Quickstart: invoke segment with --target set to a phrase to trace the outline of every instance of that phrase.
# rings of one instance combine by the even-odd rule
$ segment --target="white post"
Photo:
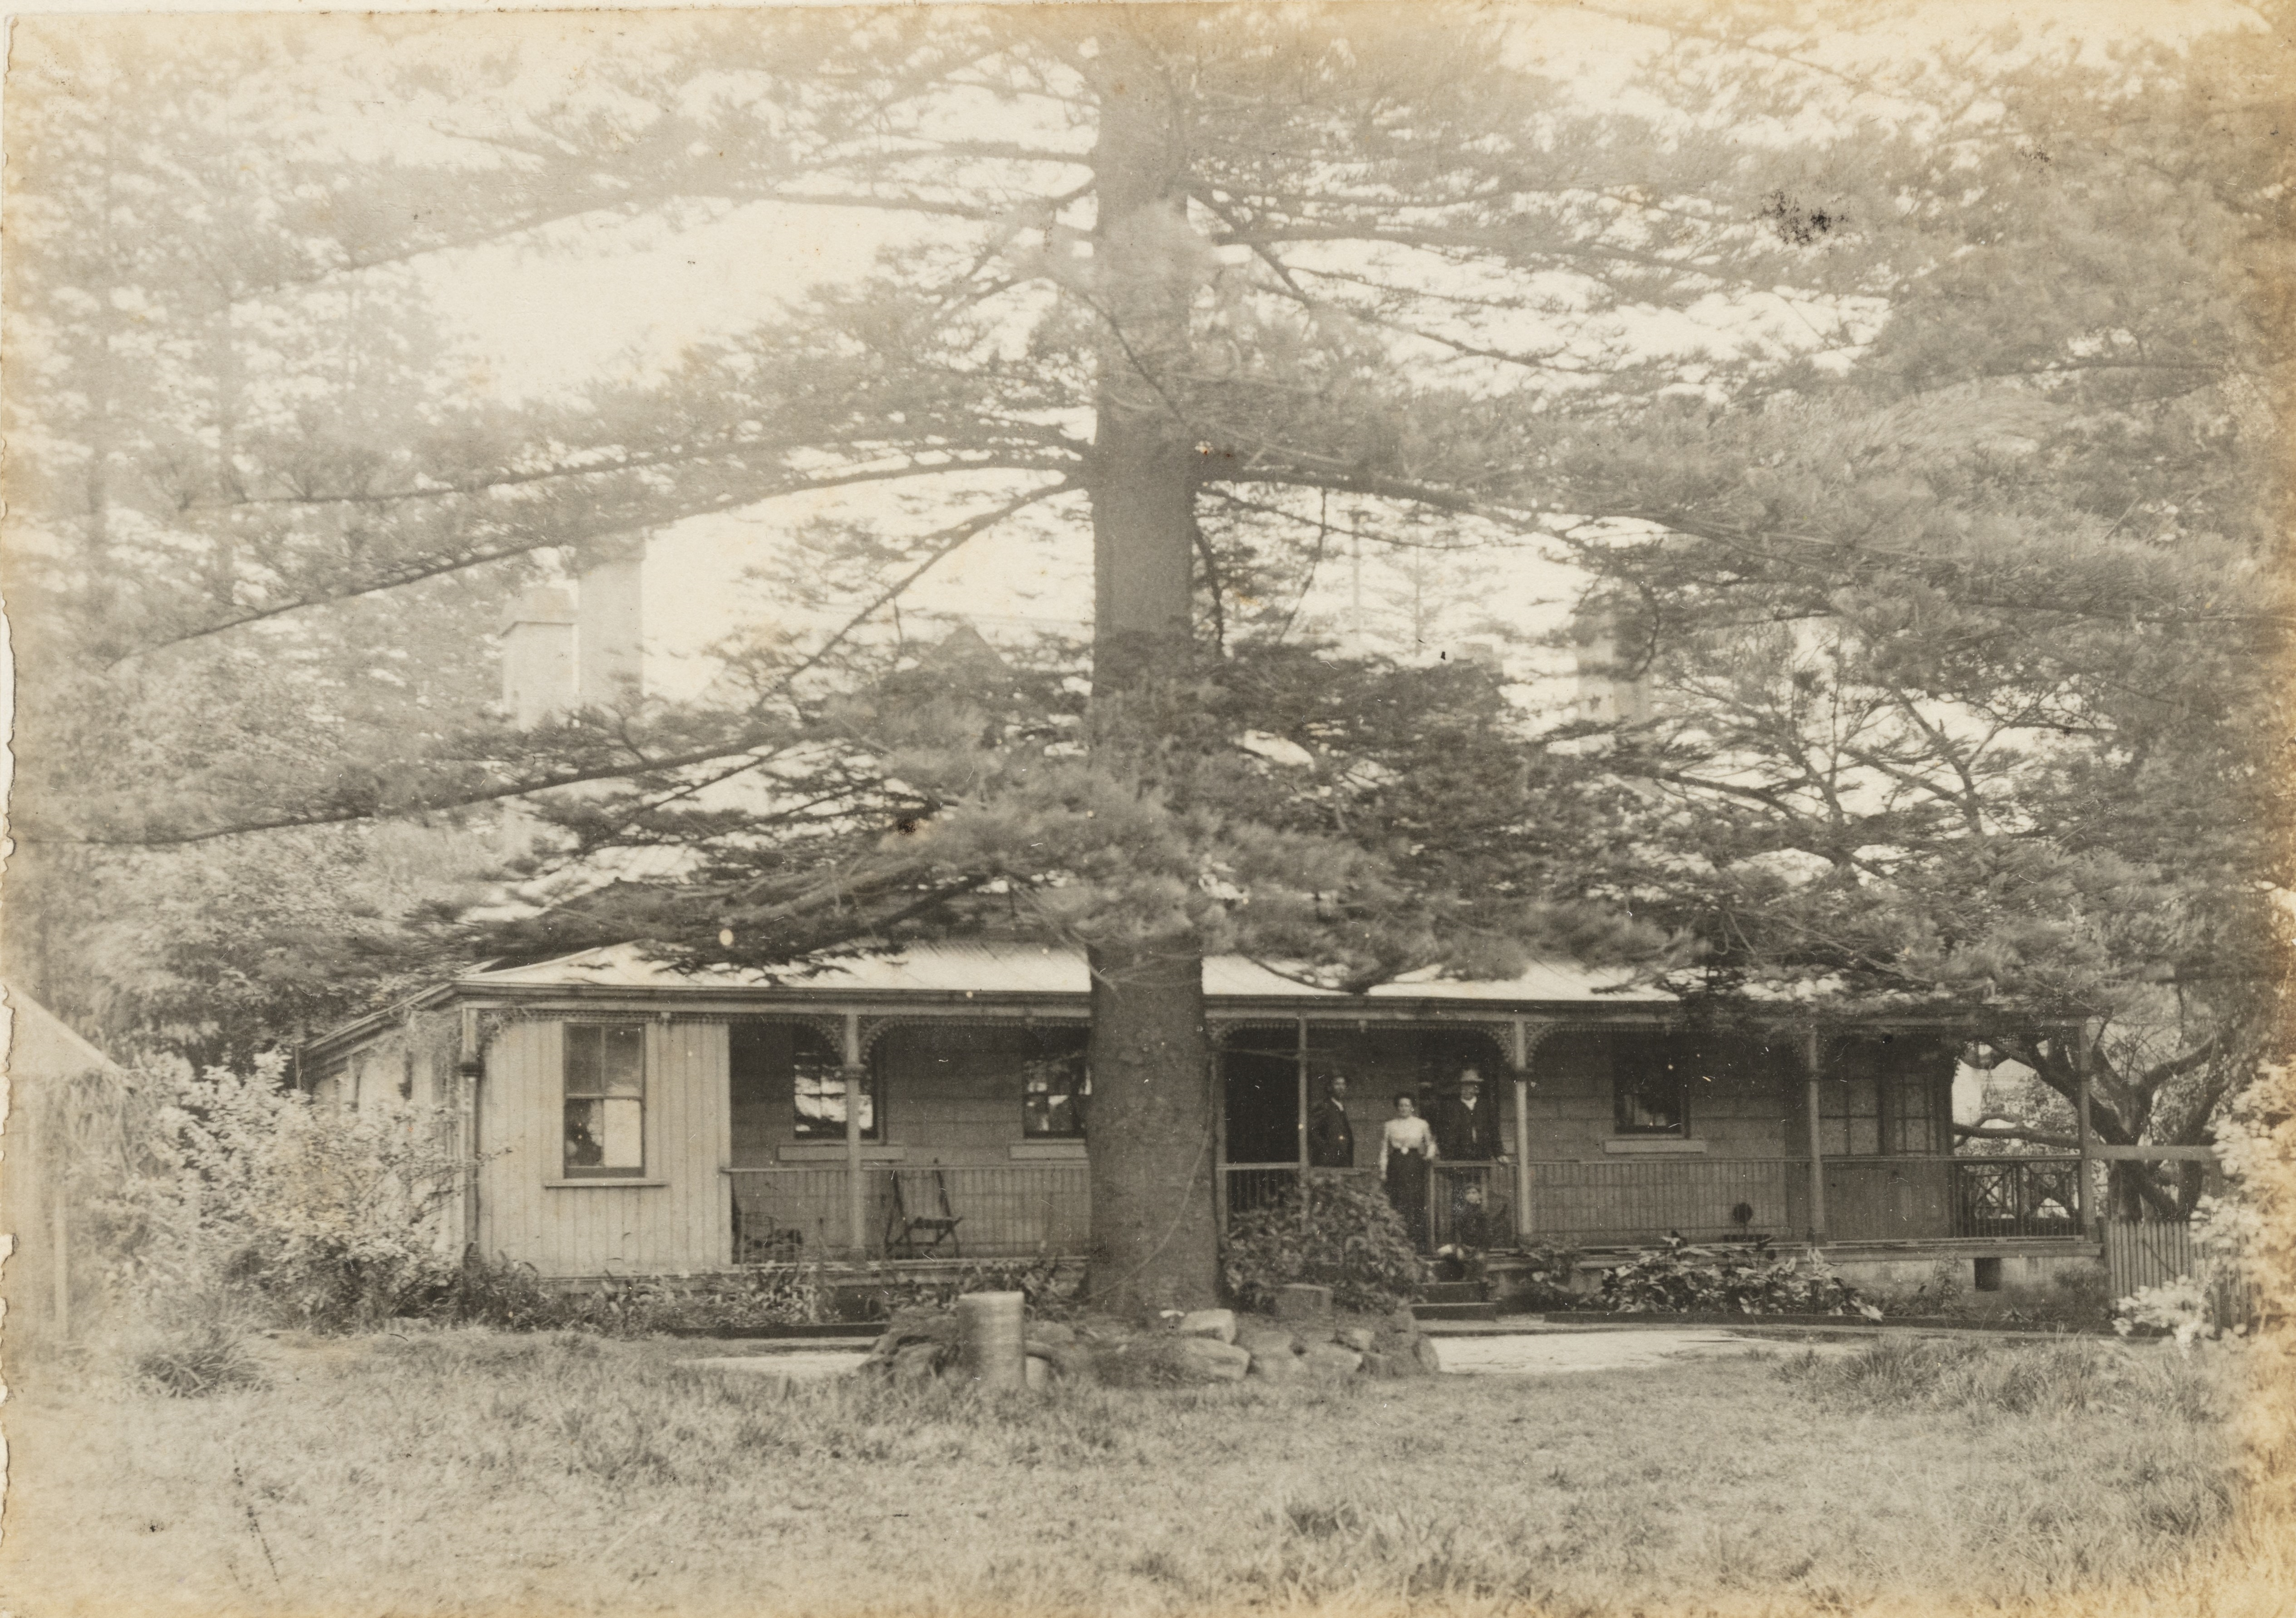
[[[1826,1230],[1821,1114],[1820,1036],[1814,1026],[1806,1032],[1805,1050],[1809,1173],[1809,1239],[1814,1243],[1824,1240]]]
[[[2091,1095],[2089,1073],[2084,1065],[2079,1079],[2077,1107],[2077,1148],[2079,1154],[2075,1188],[2075,1215],[2077,1229],[2085,1237],[2094,1233],[2090,1207],[2093,1142],[2090,1115]]]
[[[1309,1099],[1308,1023],[1303,1016],[1296,1018],[1296,1135],[1298,1196],[1302,1230],[1311,1223],[1308,1186],[1309,1156],[1308,1120]]]
[[[1514,1017],[1511,1028],[1513,1078],[1515,1108],[1515,1227],[1519,1243],[1527,1244],[1533,1234],[1531,1217],[1531,1178],[1528,1108],[1529,1081],[1528,1069],[1529,1046],[1524,1018]]]
[[[463,1245],[466,1253],[475,1252],[480,1240],[480,1136],[479,1095],[483,1069],[479,1009],[467,1006],[461,1008],[457,1074],[459,1079],[457,1104],[463,1161],[461,1167],[463,1192],[462,1202]]]
[[[842,1067],[846,1118],[846,1155],[849,1246],[853,1259],[857,1262],[866,1259],[865,1200],[863,1175],[861,1106],[865,1072],[862,1060],[858,1013],[848,1012],[844,1019]]]
[[[1025,1295],[1017,1291],[966,1294],[956,1301],[960,1366],[965,1377],[983,1390],[1021,1389],[1027,1386],[1025,1345]]]

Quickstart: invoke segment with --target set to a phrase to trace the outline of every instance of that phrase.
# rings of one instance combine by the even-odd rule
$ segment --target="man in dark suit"
[[[1463,1069],[1455,1093],[1443,1099],[1434,1126],[1441,1161],[1450,1164],[1488,1164],[1505,1156],[1496,1101],[1483,1095],[1480,1072],[1472,1066]],[[1448,1183],[1450,1244],[1467,1249],[1487,1248],[1504,1222],[1494,1200],[1498,1189],[1488,1173],[1459,1172],[1441,1174]]]
[[[1462,1071],[1456,1093],[1446,1098],[1433,1125],[1442,1159],[1456,1162],[1489,1162],[1505,1156],[1496,1101],[1483,1096],[1480,1072],[1472,1066]]]
[[[1352,1126],[1343,1106],[1348,1086],[1344,1074],[1333,1073],[1325,1081],[1321,1097],[1313,1104],[1308,1121],[1308,1160],[1311,1166],[1322,1168],[1352,1168],[1356,1163]]]

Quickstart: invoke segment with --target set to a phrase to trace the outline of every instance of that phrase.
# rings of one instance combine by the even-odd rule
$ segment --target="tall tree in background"
[[[356,571],[369,533],[355,512],[314,526],[297,511],[300,493],[373,481],[402,447],[439,429],[441,343],[416,285],[404,275],[339,274],[356,253],[393,250],[365,236],[361,200],[317,135],[324,121],[276,30],[243,29],[194,61],[101,26],[20,60],[9,115],[11,230],[8,346],[9,533],[5,560],[17,674],[6,977],[127,1053],[162,1043],[205,1061],[234,1057],[365,1006],[417,969],[399,922],[410,909],[466,899],[487,853],[448,831],[336,825],[185,850],[149,846],[148,832],[233,822],[268,792],[306,797],[471,723],[494,684],[487,643],[504,581],[460,575],[274,614],[262,592],[280,577]]]
[[[2281,442],[2289,375],[2286,118],[2294,113],[2286,7],[2182,47],[2132,41],[2102,61],[2078,39],[1993,40],[1904,61],[1845,59],[1838,40],[1782,43],[1768,10],[1712,11],[1694,48],[1737,58],[1758,46],[1816,102],[1886,104],[1928,132],[1922,161],[1888,177],[1949,253],[1896,258],[1870,343],[1844,373],[1773,377],[1736,408],[1679,420],[1657,539],[1585,552],[1608,580],[1628,674],[1651,686],[1655,716],[1624,733],[1617,767],[1644,786],[1637,834],[1597,886],[1706,939],[1705,991],[1818,993],[1817,1005],[1959,1010],[2069,1101],[2088,1086],[2102,1140],[2200,1143],[2225,1099],[2285,1035],[2288,715],[2280,688],[2291,623]],[[1815,253],[1874,227],[1876,201],[1779,194],[1773,222]],[[2129,1216],[2191,1207],[2198,1165],[2180,1165],[2174,1186],[2137,1163],[2114,1165],[2114,1205]]]

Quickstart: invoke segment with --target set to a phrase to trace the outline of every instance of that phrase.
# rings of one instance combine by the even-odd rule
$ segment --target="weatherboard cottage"
[[[303,1080],[321,1100],[357,1107],[390,1094],[451,1107],[476,1163],[455,1234],[462,1245],[555,1278],[708,1271],[780,1261],[917,1263],[1086,1252],[1091,1115],[1086,966],[1078,953],[1031,942],[923,942],[767,976],[734,968],[680,973],[632,944],[471,972],[324,1035],[305,1050]],[[1469,1066],[1496,1093],[1501,1158],[1440,1164],[1423,1240],[1431,1246],[1477,1234],[1491,1248],[1564,1245],[1594,1260],[1667,1237],[1819,1242],[1847,1276],[1886,1282],[1950,1272],[1965,1287],[2012,1286],[2091,1256],[2070,1165],[2054,1159],[1955,1158],[1950,1096],[1962,1034],[1939,1024],[1715,1023],[1620,974],[1550,960],[1506,982],[1406,979],[1358,993],[1314,988],[1247,960],[1206,962],[1207,1015],[1220,1104],[1204,1168],[1225,1220],[1281,1194],[1308,1169],[1309,1116],[1341,1073],[1356,1140],[1373,1142],[1397,1092],[1414,1093],[1435,1113]]]

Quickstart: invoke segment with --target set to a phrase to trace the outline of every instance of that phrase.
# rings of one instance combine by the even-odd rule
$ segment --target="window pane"
[[[840,1066],[835,1064],[801,1059],[794,1065],[793,1087],[795,1107],[794,1132],[800,1138],[844,1138],[846,1124],[846,1086]],[[870,1075],[863,1086],[860,1100],[860,1123],[863,1138],[874,1139],[875,1124],[873,1091],[875,1075]]]
[[[602,1093],[601,1048],[602,1028],[595,1025],[569,1024],[563,1028],[565,1093],[569,1096],[591,1096]]]
[[[798,1135],[842,1134],[845,1114],[842,1081],[832,1069],[817,1063],[800,1061],[794,1068],[795,1124]]]
[[[1031,1093],[1027,1099],[1024,1119],[1024,1132],[1033,1135],[1062,1136],[1071,1132],[1070,1100],[1066,1095],[1054,1093]]]
[[[1872,1156],[1881,1154],[1880,1120],[1873,1115],[1854,1115],[1849,1121],[1849,1140],[1847,1156]]]
[[[1820,1148],[1823,1155],[1829,1157],[1849,1156],[1849,1133],[1846,1121],[1837,1117],[1822,1119],[1820,1133]]]
[[[1024,1107],[1023,1128],[1026,1135],[1076,1138],[1085,1133],[1086,1100],[1091,1089],[1084,1054],[1078,1052],[1032,1060],[1023,1070]]]
[[[644,1025],[575,1023],[563,1026],[563,1172],[570,1176],[644,1173]]]
[[[601,1139],[602,1149],[601,1166],[610,1169],[643,1169],[643,1103],[632,1099],[611,1098],[592,1104],[600,1108],[602,1118]]]
[[[603,1164],[603,1100],[568,1099],[564,1106],[565,1129],[564,1164],[567,1169],[596,1168]]]
[[[1619,1093],[1619,1129],[1636,1129],[1639,1132],[1659,1132],[1681,1127],[1684,1107],[1671,1075],[1648,1075],[1626,1082]]]
[[[603,1036],[602,1065],[604,1092],[611,1095],[637,1097],[644,1095],[644,1027],[637,1026],[612,1026],[599,1030]]]

